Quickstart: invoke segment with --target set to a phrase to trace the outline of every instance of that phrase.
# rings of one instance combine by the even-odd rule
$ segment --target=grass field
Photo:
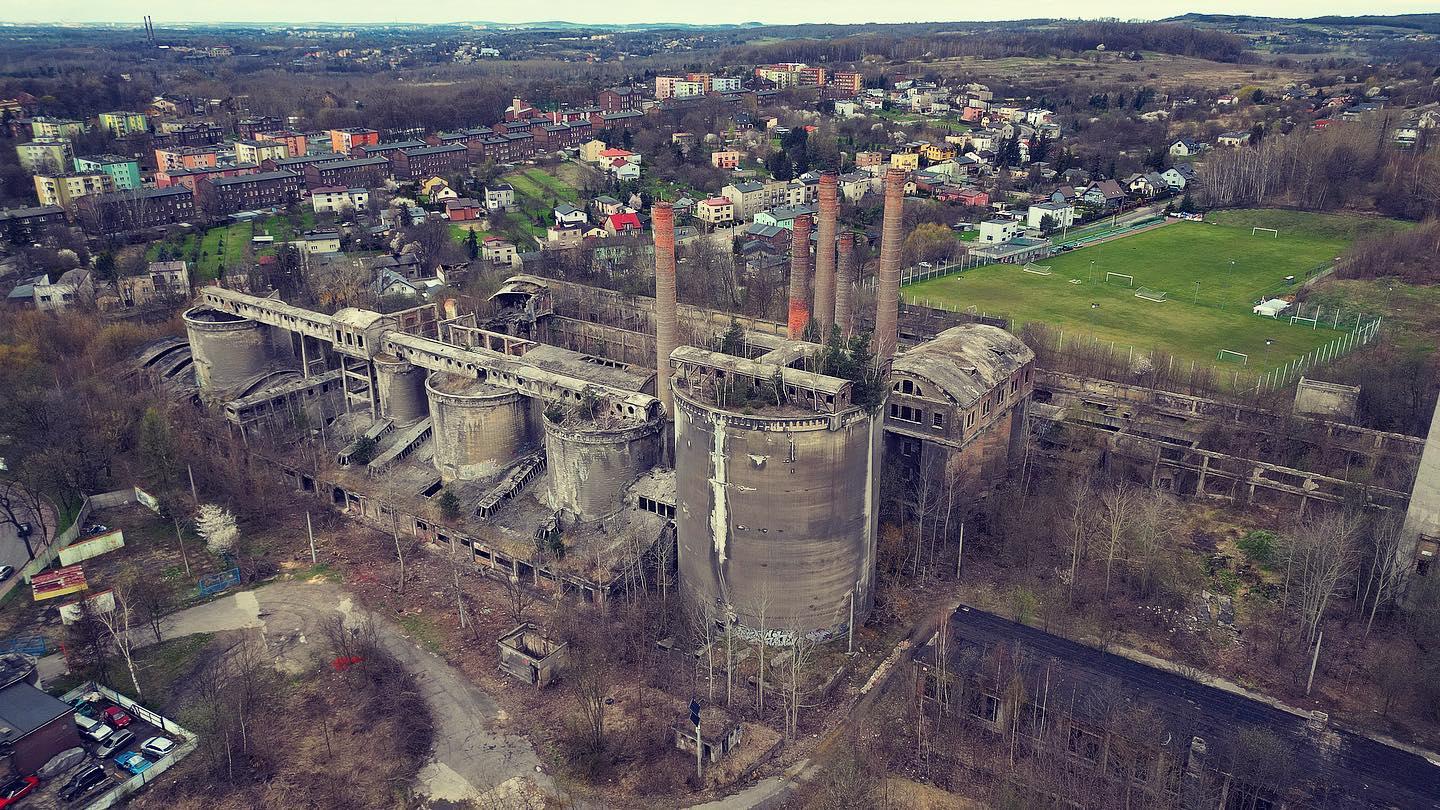
[[[1259,371],[1279,365],[1336,337],[1335,331],[1291,326],[1286,319],[1267,319],[1250,312],[1255,300],[1291,289],[1284,279],[1292,275],[1299,280],[1334,259],[1356,235],[1373,229],[1395,227],[1384,220],[1266,210],[1219,212],[1207,223],[1178,222],[1146,232],[1061,254],[1044,261],[1051,275],[1029,274],[1016,265],[992,265],[905,287],[905,299],[961,309],[972,306],[985,313],[1009,317],[1016,328],[1028,322],[1043,322],[1077,337],[1088,336],[1145,351],[1159,349],[1187,359],[1213,363],[1222,348],[1250,355],[1250,370]],[[1139,286],[1167,292],[1168,300],[1158,303],[1134,297]],[[1133,275],[1133,286],[1106,282],[1106,273]],[[1250,234],[1254,226],[1280,228],[1279,238]]]
[[[512,211],[511,221],[525,234],[544,239],[547,225],[553,221],[552,208],[563,202],[579,202],[580,194],[575,184],[578,179],[568,170],[576,168],[565,163],[552,168],[528,167],[504,175],[502,179],[515,189],[518,211]]]

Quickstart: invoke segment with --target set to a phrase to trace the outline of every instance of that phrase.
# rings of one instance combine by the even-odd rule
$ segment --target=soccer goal
[[[1051,275],[1051,266],[1046,266],[1038,265],[1031,263],[1026,263],[1022,268],[1025,272],[1045,276]]]
[[[1167,294],[1165,291],[1154,290],[1143,286],[1135,293],[1135,297],[1154,302],[1165,302]]]
[[[1278,229],[1274,228],[1256,227],[1252,227],[1252,236],[1263,234],[1269,235],[1273,238],[1278,238]]]
[[[1217,361],[1224,362],[1237,362],[1242,365],[1248,365],[1248,354],[1222,349],[1217,354]]]
[[[1114,280],[1124,284],[1124,286],[1131,287],[1134,281],[1133,275],[1107,271],[1105,279],[1106,283],[1110,283]]]

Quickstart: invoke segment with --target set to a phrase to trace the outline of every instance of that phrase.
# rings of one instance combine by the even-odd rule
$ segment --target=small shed
[[[720,707],[711,706],[702,709],[700,735],[704,760],[714,764],[739,746],[743,738],[743,726]],[[676,748],[694,755],[696,743],[696,731],[690,720],[690,715],[686,713],[675,721],[672,730]]]
[[[568,644],[552,639],[542,631],[529,623],[523,623],[499,638],[499,668],[523,682],[543,688],[551,683],[564,669]]]
[[[1280,298],[1267,299],[1261,303],[1254,306],[1252,310],[1255,314],[1273,318],[1276,318],[1290,306],[1290,302]]]

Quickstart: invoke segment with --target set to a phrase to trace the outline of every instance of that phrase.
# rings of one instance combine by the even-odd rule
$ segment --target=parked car
[[[933,267],[932,263],[928,261],[920,261],[917,265],[921,268],[929,269]]]
[[[91,725],[86,726],[80,722],[83,720],[89,720],[89,718],[82,718],[79,714],[75,715],[77,724],[82,728],[80,735],[82,738],[91,742],[98,743],[103,741],[114,733],[114,729],[105,723],[97,721],[91,721]]]
[[[17,777],[0,786],[0,808],[10,807],[29,794],[38,786],[40,781],[36,775]]]
[[[134,733],[128,730],[121,730],[108,737],[99,744],[95,750],[96,755],[103,758],[113,754],[135,739]]]
[[[168,755],[174,751],[176,744],[171,740],[162,736],[154,736],[144,741],[139,750],[146,755],[154,759],[158,759]]]
[[[15,573],[14,567],[9,565],[0,565],[0,582],[7,580]]]
[[[121,707],[112,705],[106,708],[103,713],[104,719],[117,729],[121,729],[127,726],[132,722],[132,718]]]
[[[132,774],[138,774],[144,772],[153,766],[153,762],[140,754],[142,753],[132,751],[120,754],[114,757],[114,762],[122,769]]]
[[[59,796],[64,801],[72,801],[85,795],[110,778],[99,764],[92,763],[82,767],[66,784],[60,791]]]

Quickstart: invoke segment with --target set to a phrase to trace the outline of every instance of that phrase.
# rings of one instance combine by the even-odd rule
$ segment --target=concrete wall
[[[583,521],[596,520],[625,507],[622,494],[629,484],[659,463],[661,456],[661,422],[632,424],[617,428],[598,428],[591,426],[565,428],[545,420],[545,444],[550,486],[550,506],[558,510],[567,510]]]
[[[1355,418],[1360,390],[1359,386],[1350,386],[1309,379],[1302,376],[1297,385],[1294,409],[1296,413],[1311,414],[1326,418],[1334,418],[1348,421]]]
[[[481,479],[494,475],[518,457],[527,442],[527,404],[521,394],[469,378],[441,373],[432,375],[425,381],[433,427],[434,462],[444,481]]]
[[[717,410],[676,389],[677,522],[680,577],[688,596],[701,606],[723,614],[727,604],[746,633],[765,629],[767,638],[782,644],[795,632],[826,636],[842,633],[849,626],[852,590],[855,622],[861,621],[872,605],[877,522],[878,486],[882,430],[879,419],[858,411],[832,417],[770,418]]]
[[[248,380],[265,369],[269,362],[269,331],[264,324],[230,315],[203,307],[195,307],[184,314],[197,383],[202,390],[230,388]]]
[[[1440,404],[1437,404],[1421,457],[1417,475],[1412,488],[1402,531],[1402,541],[1398,550],[1401,560],[1402,571],[1414,568],[1417,545],[1422,536],[1433,539],[1440,536]]]

